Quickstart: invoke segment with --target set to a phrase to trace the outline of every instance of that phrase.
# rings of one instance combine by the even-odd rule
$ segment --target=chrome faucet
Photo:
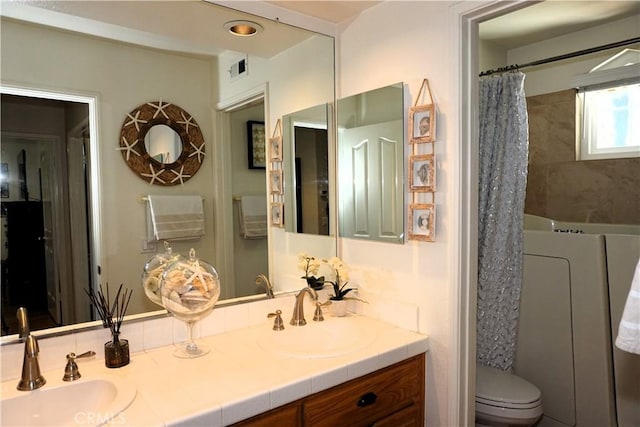
[[[318,293],[312,288],[307,286],[302,288],[295,298],[295,302],[292,319],[290,321],[290,325],[299,326],[306,325],[306,321],[304,317],[304,304],[303,304],[305,295],[308,293],[313,300],[316,301],[318,300]]]
[[[17,389],[21,391],[29,391],[37,389],[43,386],[46,382],[45,378],[42,376],[39,365],[38,360],[39,349],[38,342],[35,336],[31,335],[28,323],[27,311],[25,307],[20,307],[17,312],[18,327],[20,340],[24,339],[25,344],[21,379],[18,381]]]
[[[260,274],[256,276],[255,283],[257,285],[264,284],[267,298],[270,299],[274,298],[273,288],[268,278],[264,274]]]

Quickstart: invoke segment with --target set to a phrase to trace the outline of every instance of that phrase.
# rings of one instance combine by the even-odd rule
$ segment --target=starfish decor
[[[186,129],[187,134],[188,134],[190,125],[196,128],[199,126],[195,123],[195,122],[192,116],[191,116],[187,119],[184,114],[185,113],[181,112],[181,115],[183,119],[182,121],[177,121],[177,123],[182,124],[184,124]]]
[[[133,143],[129,144],[129,143],[125,137],[123,135],[122,140],[125,145],[124,147],[118,147],[117,150],[122,151],[126,151],[126,160],[129,161],[130,155],[130,153],[134,153],[135,155],[140,156],[140,155],[134,148],[134,147],[138,142],[140,140],[136,139]]]
[[[164,103],[164,105],[162,100],[161,100],[159,101],[158,101],[157,105],[151,102],[146,104],[153,107],[157,109],[156,110],[152,118],[156,118],[160,113],[167,119],[169,119],[169,117],[165,111],[163,110],[172,104],[168,103]]]
[[[189,178],[192,176],[184,174],[184,166],[183,164],[179,172],[174,171],[176,170],[171,169],[169,170],[177,176],[172,180],[171,179],[171,183],[173,183],[179,180],[181,184],[184,184],[184,180],[185,178]]]
[[[139,110],[137,111],[136,111],[135,115],[131,115],[129,112],[127,115],[131,120],[127,122],[126,122],[124,126],[127,126],[132,124],[135,125],[137,131],[139,132],[140,130],[139,124],[143,123],[147,123],[149,121],[140,119],[139,118],[141,111]]]
[[[203,157],[205,156],[204,149],[205,144],[204,142],[198,147],[192,142],[190,142],[191,146],[196,150],[188,156],[191,157],[197,154],[198,158],[198,162],[202,164],[201,156]]]
[[[187,281],[185,281],[183,286],[186,287],[190,285],[195,288],[199,290],[201,294],[205,295],[207,293],[206,278],[212,279],[213,275],[201,269],[197,260],[196,260],[194,264],[192,274]]]
[[[121,152],[123,159],[139,178],[154,185],[163,185],[167,186],[182,185],[194,176],[204,163],[206,147],[203,134],[194,116],[177,105],[157,98],[145,102],[133,109],[124,117],[119,138],[116,142],[116,149]],[[145,147],[145,138],[152,126],[167,125],[179,134],[179,146],[181,150],[178,159],[162,157],[163,164],[159,164],[157,160],[152,157]]]
[[[156,172],[154,171],[153,166],[152,164],[148,164],[151,172],[150,174],[143,173],[139,174],[142,176],[151,178],[150,183],[151,184],[153,184],[156,180],[165,185],[165,181],[158,177],[166,170],[162,169]]]

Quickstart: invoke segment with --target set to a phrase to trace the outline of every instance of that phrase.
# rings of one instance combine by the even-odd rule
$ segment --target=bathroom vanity
[[[209,354],[195,359],[182,359],[174,356],[175,345],[147,346],[155,334],[173,333],[177,345],[176,333],[181,334],[185,326],[171,317],[134,324],[125,333],[131,342],[143,341],[143,348],[131,354],[131,364],[117,369],[105,369],[102,351],[94,359],[78,361],[81,379],[70,383],[62,383],[65,359],[53,353],[79,351],[90,342],[100,343],[103,335],[87,338],[80,335],[52,344],[45,339],[40,341],[43,374],[47,382],[36,394],[111,377],[116,389],[115,398],[135,386],[135,395],[125,409],[114,416],[110,425],[139,426],[197,425],[218,426],[296,426],[375,425],[379,426],[424,425],[425,355],[429,347],[428,337],[356,313],[339,319],[326,314],[324,323],[309,320],[306,326],[290,326],[287,321],[292,311],[284,309],[285,331],[273,331],[273,320],[265,318],[267,311],[253,323],[237,328],[237,316],[226,308],[203,322],[202,330],[218,325],[220,331],[199,339],[199,343],[212,349]],[[107,406],[81,407],[72,411],[72,424],[92,425],[90,421],[107,417]],[[27,395],[14,389],[18,379],[6,379],[2,384],[3,405],[12,398]],[[21,365],[21,355],[17,350],[3,356],[3,363]],[[292,306],[290,298],[285,305],[276,299],[265,303],[287,308]],[[69,399],[64,406],[78,405],[78,399]],[[29,416],[46,420],[46,413]],[[29,413],[35,410],[27,405],[23,411]],[[56,361],[54,370],[49,367],[52,358]],[[330,336],[338,336],[335,342]]]
[[[320,427],[374,425],[379,427],[420,426],[424,425],[424,353],[388,367],[308,397],[234,425],[238,427],[249,427],[283,425],[290,426],[315,426]]]

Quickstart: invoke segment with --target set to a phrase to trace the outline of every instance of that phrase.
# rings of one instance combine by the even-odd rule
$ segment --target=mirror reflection
[[[147,153],[155,160],[162,164],[169,164],[175,162],[182,152],[182,143],[179,134],[170,127],[163,124],[159,124],[151,127],[144,137],[144,143]]]
[[[403,83],[388,86],[337,100],[339,195],[339,213],[340,235],[344,237],[398,243],[404,243],[404,116]]]
[[[283,116],[283,122],[284,160],[287,170],[285,174],[287,192],[285,197],[285,228],[287,232],[323,235],[330,235],[329,158],[328,118],[328,104],[323,104]]]
[[[163,251],[163,244],[149,237],[144,198],[149,195],[201,195],[204,203],[205,235],[197,239],[172,242],[173,252],[186,254],[193,246],[201,258],[214,265],[221,278],[221,300],[264,296],[265,290],[254,282],[257,274],[269,274],[276,291],[288,290],[286,281],[273,276],[278,257],[294,256],[274,245],[277,253],[269,253],[269,235],[253,241],[239,237],[234,195],[266,195],[265,170],[248,170],[246,121],[271,121],[265,114],[264,93],[269,82],[270,98],[279,102],[270,108],[277,117],[300,105],[333,101],[333,38],[252,16],[266,30],[251,41],[234,39],[223,29],[223,22],[250,17],[235,10],[204,2],[156,2],[151,10],[142,2],[48,2],[3,3],[1,27],[1,63],[2,93],[16,98],[23,122],[10,128],[2,105],[2,164],[7,163],[6,193],[3,189],[2,289],[3,320],[12,323],[16,304],[39,307],[40,311],[30,310],[30,317],[41,317],[45,322],[31,321],[32,330],[87,321],[96,318],[84,291],[89,287],[117,288],[121,283],[134,291],[128,313],[137,314],[158,310],[145,296],[140,281],[143,265],[154,255]],[[175,187],[152,186],[136,177],[122,160],[122,152],[117,150],[120,126],[135,105],[159,99],[185,107],[200,126],[207,147],[198,175]],[[51,281],[37,280],[39,298],[11,299],[11,282],[22,270],[7,273],[9,260],[19,258],[5,249],[5,243],[25,241],[30,232],[40,246],[45,270],[39,277],[52,277]],[[8,224],[7,207],[13,199],[40,206],[35,215],[42,218],[43,226],[18,231]],[[157,147],[157,160],[164,164],[175,161],[182,149],[173,141]],[[229,70],[242,59],[251,69],[251,74],[231,75]],[[288,85],[292,73],[311,90],[304,93]],[[189,25],[162,25],[180,15],[190,15]],[[16,137],[22,148],[5,145],[8,137]],[[34,266],[34,251],[22,261]],[[26,162],[18,163],[18,153],[24,150]],[[300,60],[313,50],[313,61]],[[155,140],[148,140],[149,150],[156,150]],[[255,186],[244,185],[249,173]],[[60,295],[51,296],[52,289],[60,289]],[[298,252],[295,240],[287,243]],[[70,236],[80,235],[78,244]],[[40,135],[25,141],[24,136]],[[16,333],[9,328],[3,334]],[[71,154],[66,147],[76,148]]]

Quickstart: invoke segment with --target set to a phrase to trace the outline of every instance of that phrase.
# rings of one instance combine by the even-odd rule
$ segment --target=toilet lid
[[[520,377],[485,365],[477,364],[476,396],[483,401],[501,403],[508,405],[513,404],[519,405],[535,403],[540,400],[541,392],[537,387]]]

